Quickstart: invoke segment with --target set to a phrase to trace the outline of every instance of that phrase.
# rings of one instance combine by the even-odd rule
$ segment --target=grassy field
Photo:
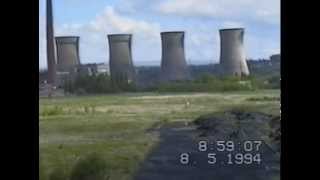
[[[41,180],[48,179],[49,175],[60,169],[59,173],[64,174],[62,179],[68,179],[72,168],[79,159],[84,156],[91,153],[99,153],[103,158],[107,165],[109,180],[129,180],[149,151],[157,144],[158,138],[156,134],[149,133],[145,130],[160,124],[175,121],[191,121],[201,115],[235,108],[256,110],[270,114],[280,115],[280,111],[279,90],[260,90],[262,91],[217,93],[188,93],[178,94],[134,93],[97,96],[68,97],[48,99],[44,98],[40,99],[39,104],[39,128],[40,134],[39,138],[40,146],[40,176]],[[185,105],[188,100],[189,105]]]

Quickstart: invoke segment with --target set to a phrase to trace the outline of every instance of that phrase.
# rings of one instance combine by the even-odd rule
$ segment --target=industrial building
[[[135,79],[135,72],[133,63],[132,58],[132,35],[130,34],[110,34],[109,36],[108,34],[109,50],[109,60],[111,79],[114,82],[121,83],[125,82],[126,83],[130,83],[134,81]]]
[[[244,28],[220,29],[220,63],[215,65],[195,66],[188,67],[185,55],[185,47],[184,43],[185,31],[178,31],[160,32],[162,49],[161,60],[161,67],[136,68],[141,71],[138,75],[133,64],[132,53],[132,34],[108,34],[109,54],[109,64],[81,64],[80,58],[79,45],[80,37],[76,36],[66,36],[54,37],[52,0],[47,0],[47,57],[48,71],[40,73],[39,84],[46,84],[42,87],[49,87],[49,90],[62,87],[65,80],[73,80],[79,75],[86,75],[93,76],[101,74],[105,74],[110,75],[113,82],[120,83],[129,83],[134,82],[139,85],[144,86],[153,85],[159,82],[179,81],[190,80],[192,78],[198,77],[204,72],[210,73],[215,75],[238,76],[246,76],[250,74],[249,67],[253,75],[262,72],[262,69],[266,69],[271,72],[277,70],[280,65],[280,54],[270,55],[270,61],[247,61],[246,58],[244,44]]]
[[[161,34],[162,50],[161,69],[161,73],[160,80],[163,81],[178,81],[185,80],[189,79],[189,75],[185,56],[184,43],[184,34],[186,34],[182,31],[174,31],[172,32],[162,32]]]
[[[223,70],[223,75],[230,76],[245,76],[249,75],[249,69],[246,60],[246,58],[244,46],[244,29],[242,28],[235,28],[231,29],[222,29],[218,32],[220,32],[220,63]]]
[[[275,55],[271,55],[270,58],[271,62],[276,63],[280,62],[281,60],[281,55],[279,54],[273,54]]]
[[[110,69],[108,64],[100,63],[101,64],[96,64],[97,68],[97,74],[103,74],[110,75]]]
[[[82,75],[92,76],[97,75],[103,74],[105,75],[109,75],[109,66],[107,64],[99,63],[100,64],[95,63],[91,63],[89,64],[82,64],[77,67],[76,66],[76,70],[77,74]]]
[[[56,37],[57,57],[57,70],[61,72],[69,71],[73,69],[77,66],[81,64],[80,62],[79,49],[79,39],[81,39],[77,36],[63,36],[59,37]]]

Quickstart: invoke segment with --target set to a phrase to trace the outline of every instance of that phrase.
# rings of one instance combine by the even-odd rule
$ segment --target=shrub
[[[72,80],[67,80],[64,82],[63,89],[67,92],[68,92],[80,95],[85,94],[95,94],[110,93],[114,93],[126,91],[135,91],[136,87],[134,83],[114,82],[112,82],[110,76],[108,75],[102,74],[98,74],[100,75],[95,75],[91,76],[87,75],[78,75]]]
[[[255,80],[251,77],[240,78],[238,77],[216,77],[208,74],[204,74],[204,75],[192,81],[186,81],[172,82],[164,83],[160,84],[157,88],[157,91],[162,92],[215,92],[228,91],[249,90],[254,90],[258,88],[253,82]]]
[[[143,91],[160,92],[215,92],[248,90],[250,91],[258,89],[263,89],[280,88],[280,80],[279,76],[265,77],[261,77],[257,78],[253,76],[241,77],[232,76],[224,77],[220,77],[207,73],[206,73],[201,76],[193,80],[187,81],[181,81],[161,83],[153,86],[144,88],[136,86],[133,82],[129,83],[123,80],[111,81],[110,76],[101,74],[102,75],[90,76],[84,75],[78,76],[73,80],[65,81],[64,89],[68,92],[78,94],[97,94],[108,93],[131,92]]]
[[[97,154],[96,153],[92,153],[81,159],[76,163],[71,171],[71,175],[70,180],[106,180],[108,179],[107,172],[107,165],[105,161]]]

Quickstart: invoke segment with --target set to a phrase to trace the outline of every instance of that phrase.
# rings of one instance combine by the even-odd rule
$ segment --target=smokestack
[[[187,80],[189,77],[186,60],[185,58],[184,43],[184,32],[178,31],[176,32],[162,32],[161,34],[162,46],[162,56],[161,69],[162,73],[161,78],[162,81],[172,81]]]
[[[77,66],[80,65],[79,48],[79,39],[81,39],[77,36],[64,36],[60,37],[56,37],[57,55],[57,64],[59,71],[68,71]]]
[[[52,0],[47,0],[46,3],[46,27],[47,45],[47,58],[48,76],[48,83],[54,86],[55,86],[56,80],[56,56],[55,52],[54,35],[53,15],[52,4]]]
[[[224,75],[231,76],[240,76],[245,75],[245,76],[249,75],[249,70],[247,65],[244,47],[243,39],[244,33],[244,29],[242,28],[236,28],[232,29],[221,29],[220,32],[221,48],[220,59],[220,63],[224,72]]]
[[[133,63],[132,58],[132,42],[132,35],[130,34],[110,34],[112,35],[108,35],[109,49],[109,63],[110,67],[111,79],[114,82],[122,82],[129,83],[135,80],[135,72]]]

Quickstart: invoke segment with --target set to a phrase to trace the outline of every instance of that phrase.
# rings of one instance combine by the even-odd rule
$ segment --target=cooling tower
[[[270,60],[273,62],[280,62],[281,58],[281,55],[279,54],[275,54],[271,56],[270,55]]]
[[[131,49],[132,35],[130,34],[110,34],[112,35],[108,35],[109,49],[109,60],[111,79],[114,82],[124,82],[129,83],[133,81],[135,77],[135,73],[132,58],[132,47]]]
[[[237,28],[235,29],[221,29],[220,32],[221,49],[220,56],[220,63],[222,67],[223,73],[224,75],[231,76],[236,76],[249,75],[249,70],[247,65],[244,46],[243,39],[244,33],[244,29],[242,28]]]
[[[162,50],[161,72],[161,78],[159,78],[163,81],[172,81],[187,80],[189,77],[187,65],[185,57],[184,46],[184,32],[161,32]]]
[[[80,65],[79,48],[79,37],[75,36],[64,36],[62,37],[56,37],[57,57],[57,64],[59,71],[69,71],[79,65]]]
[[[47,0],[46,3],[46,29],[47,47],[47,59],[48,75],[48,79],[47,79],[49,84],[55,85],[56,81],[56,54],[54,40],[54,34],[53,19],[52,0]]]

